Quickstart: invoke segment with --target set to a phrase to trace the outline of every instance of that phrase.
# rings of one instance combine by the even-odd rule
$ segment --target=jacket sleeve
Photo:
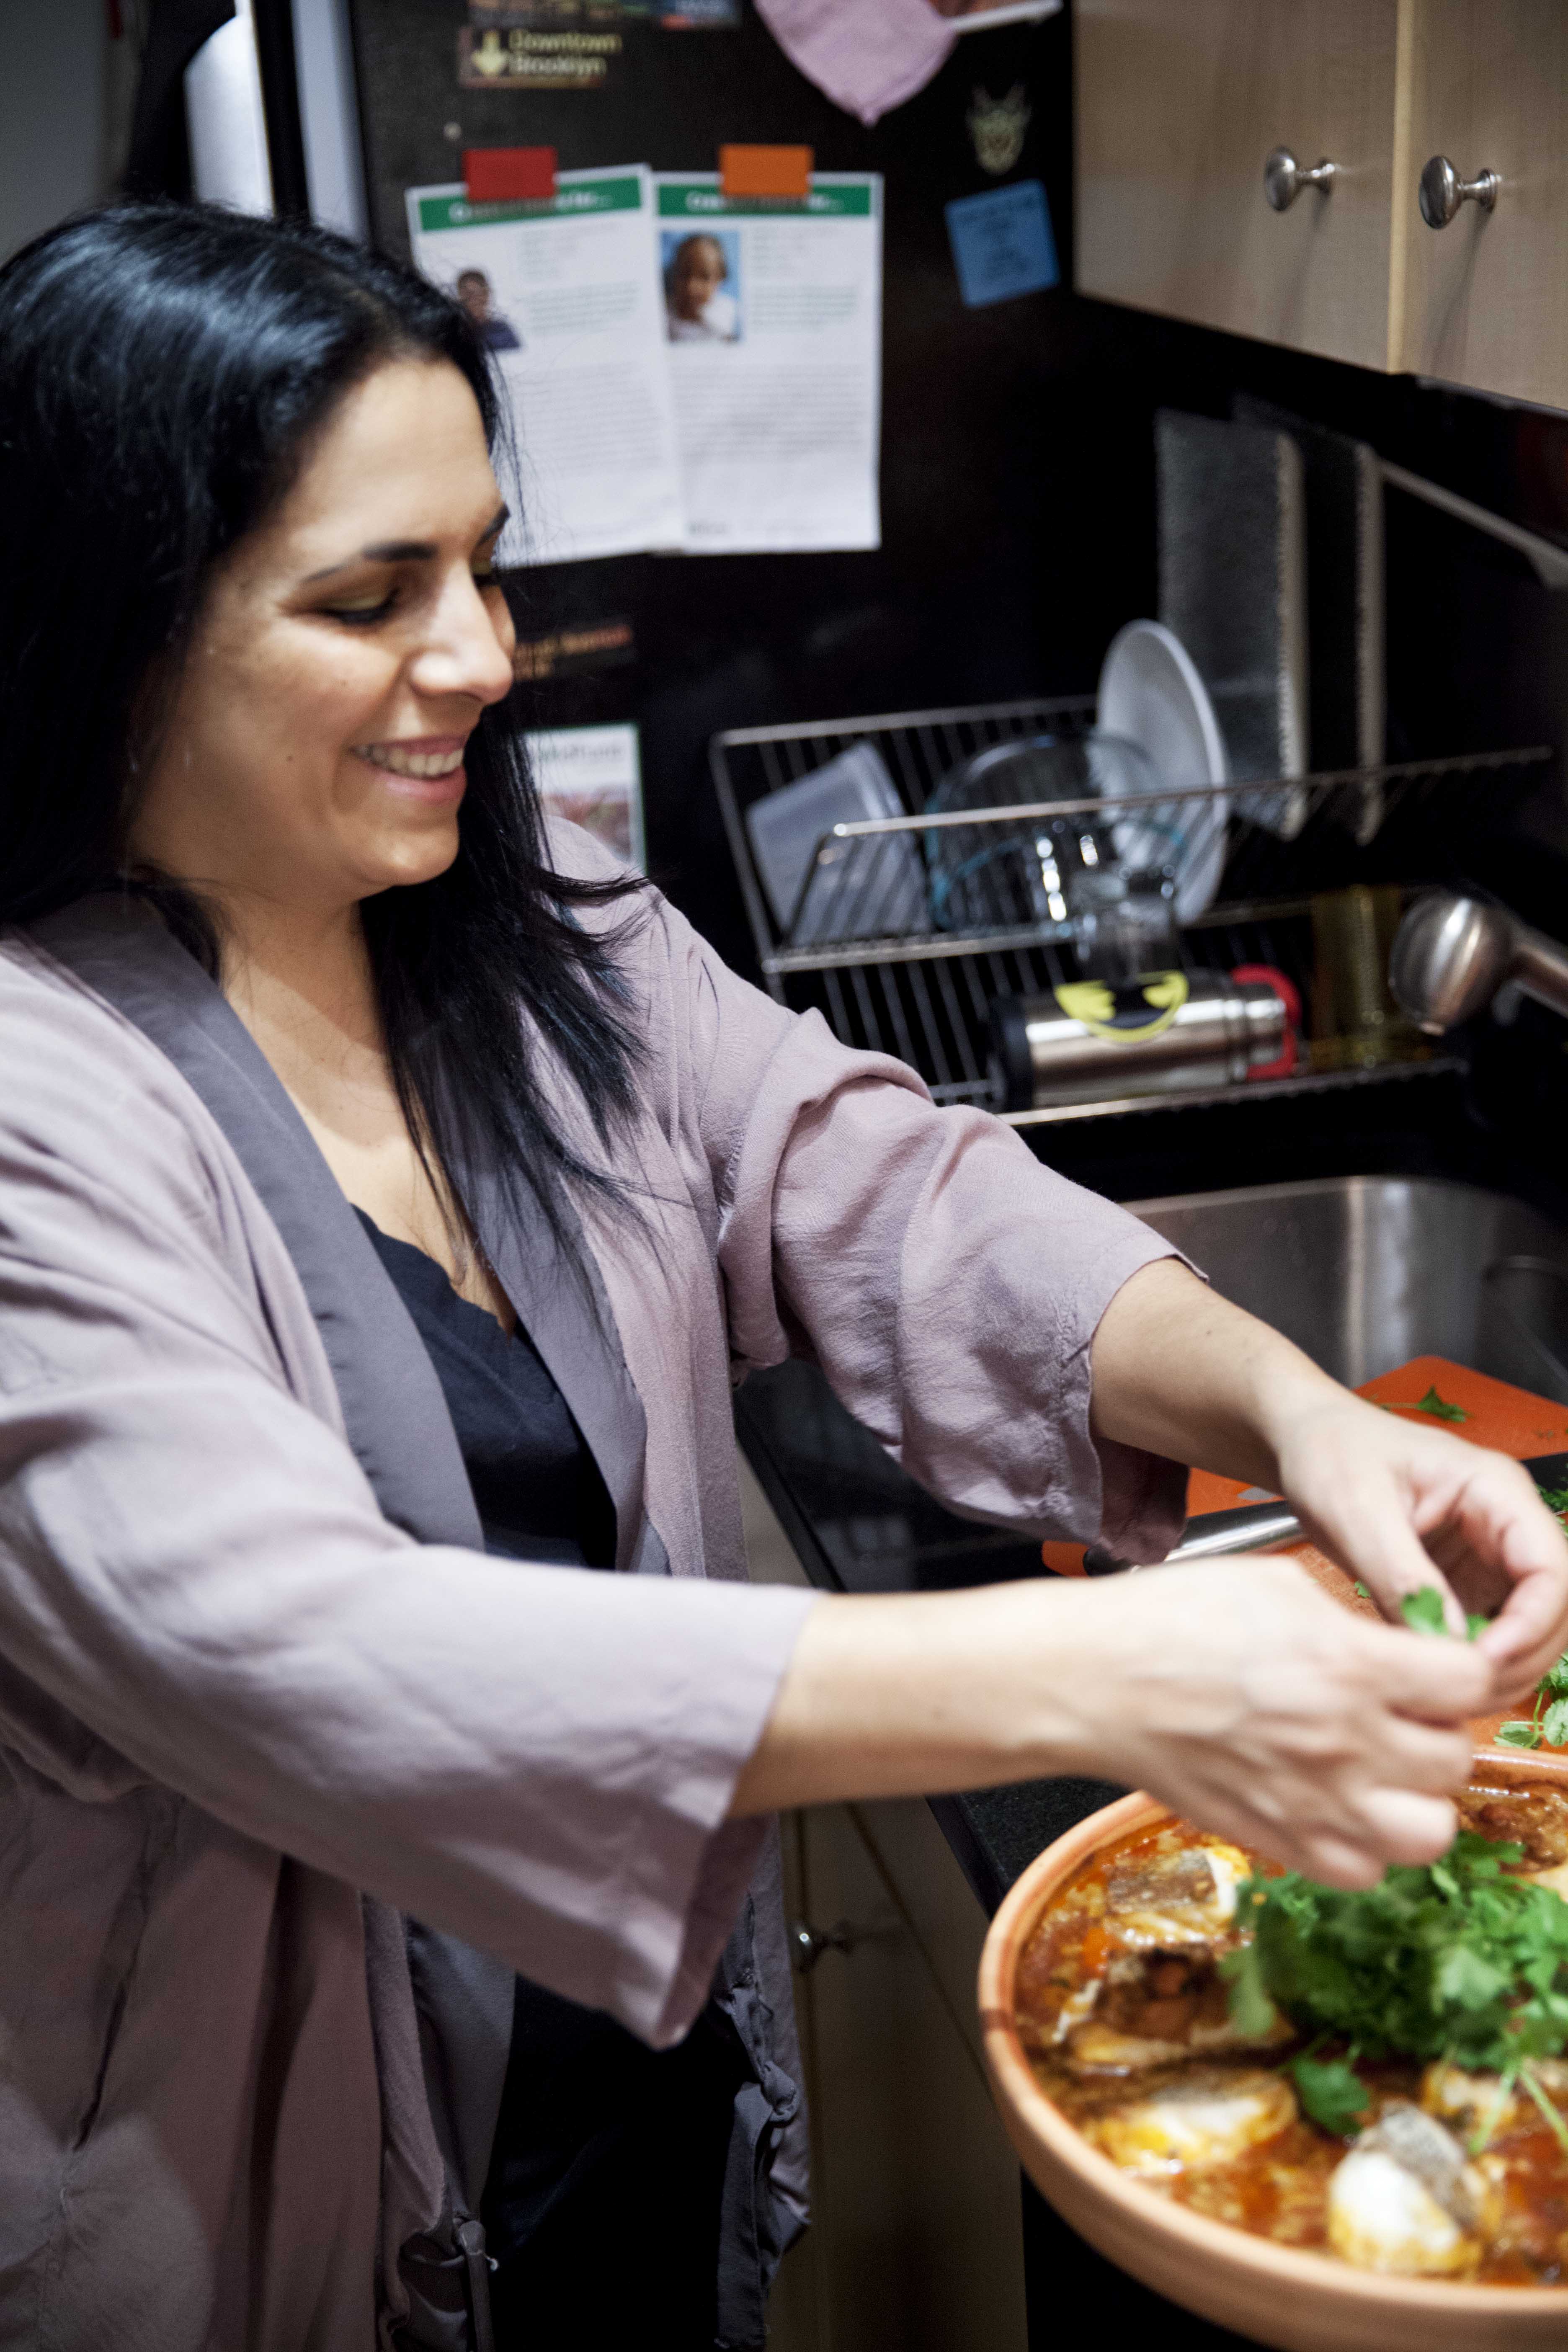
[[[223,1183],[180,1120],[137,1084],[130,1031],[94,1059],[80,1034],[11,1021],[0,1090],[0,1740],[86,1801],[107,1802],[139,1781],[162,1783],[236,1829],[486,1948],[543,1985],[605,2010],[656,2044],[676,2039],[700,2007],[764,1832],[725,1818],[738,1772],[759,1738],[812,1596],[791,1590],[579,1573],[417,1543],[384,1519],[348,1444],[286,1384]]]
[[[938,1108],[907,1064],[841,1046],[816,1013],[793,1016],[740,980],[672,914],[683,947],[697,1122],[720,1203],[720,1246],[733,1352],[742,1366],[773,1364],[793,1351],[815,1355],[839,1398],[915,1479],[961,1514],[1053,1537],[1098,1538],[1138,1556],[1161,1558],[1178,1536],[1184,1514],[1185,1470],[1161,1458],[1093,1436],[1089,1345],[1106,1307],[1132,1273],[1173,1251],[1150,1226],[1046,1168],[1005,1123],[970,1108]]]

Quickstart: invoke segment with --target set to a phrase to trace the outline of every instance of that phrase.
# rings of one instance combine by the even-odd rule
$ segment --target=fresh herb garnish
[[[1337,2036],[1374,2059],[1394,2053],[1428,2060],[1447,2055],[1464,2069],[1517,2074],[1527,2061],[1568,2048],[1568,1905],[1552,1890],[1506,1874],[1522,1852],[1462,1830],[1446,1856],[1428,1867],[1391,1866],[1377,1887],[1359,1894],[1331,1890],[1293,1874],[1279,1878],[1251,1877],[1239,1892],[1239,1916],[1255,1927],[1250,1959],[1231,1969],[1233,2013],[1240,2026],[1268,2000],[1310,2033]]]
[[[1261,1960],[1255,1939],[1247,1939],[1219,1958],[1219,1970],[1229,1985],[1227,2004],[1230,2020],[1240,2034],[1252,2041],[1264,2040],[1273,2032],[1279,2021],[1279,2012],[1264,1983]]]
[[[1401,1613],[1405,1624],[1413,1630],[1441,1636],[1447,1632],[1443,1598],[1437,1587],[1426,1585],[1404,1597],[1401,1602]],[[1491,1622],[1483,1614],[1469,1612],[1466,1620],[1467,1639],[1473,1643]],[[1365,1590],[1358,1585],[1358,1591]]]
[[[1531,2068],[1523,2064],[1520,2069],[1518,2079],[1548,2124],[1564,2154],[1568,2154],[1568,2127],[1560,2113],[1542,2089]]]
[[[1310,2120],[1335,2136],[1348,2138],[1358,2130],[1371,2103],[1367,2090],[1347,2060],[1319,2061],[1304,2054],[1285,2068],[1294,2082],[1301,2107]]]
[[[1364,1583],[1358,1580],[1353,1585],[1354,1592],[1363,1600],[1371,1601],[1373,1597],[1369,1589]]]
[[[1401,1613],[1405,1624],[1413,1630],[1434,1634],[1444,1634],[1447,1631],[1444,1602],[1439,1589],[1427,1585],[1402,1598]]]
[[[1406,1411],[1420,1412],[1449,1423],[1462,1423],[1472,1417],[1467,1410],[1441,1398],[1435,1386],[1430,1386],[1422,1400],[1384,1403],[1383,1409],[1393,1412]]]
[[[1568,1653],[1563,1654],[1539,1683],[1532,1717],[1528,1719],[1513,1719],[1500,1725],[1493,1737],[1498,1744],[1530,1750],[1544,1746],[1555,1748],[1568,1746]]]

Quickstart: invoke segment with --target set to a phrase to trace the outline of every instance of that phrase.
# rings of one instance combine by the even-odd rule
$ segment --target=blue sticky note
[[[1026,180],[952,202],[944,209],[962,299],[966,307],[981,307],[1056,286],[1059,273],[1046,192],[1038,180]]]

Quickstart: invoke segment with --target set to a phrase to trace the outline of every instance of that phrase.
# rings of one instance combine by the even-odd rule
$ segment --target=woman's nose
[[[502,700],[513,684],[510,618],[502,620],[489,609],[495,598],[483,595],[466,565],[442,597],[431,634],[413,665],[414,683],[425,694],[465,694],[487,706]]]

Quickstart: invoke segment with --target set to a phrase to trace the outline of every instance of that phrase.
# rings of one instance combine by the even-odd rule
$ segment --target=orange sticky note
[[[728,199],[765,197],[801,199],[809,194],[815,152],[808,146],[729,144],[720,146],[719,154],[721,194]]]
[[[466,193],[472,203],[552,199],[556,193],[557,151],[552,147],[514,147],[465,151],[463,159]]]

